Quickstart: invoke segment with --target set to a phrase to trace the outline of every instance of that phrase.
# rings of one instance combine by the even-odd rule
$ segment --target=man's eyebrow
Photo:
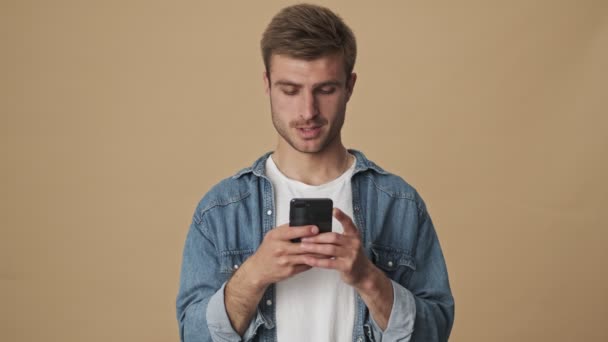
[[[343,83],[337,80],[330,80],[328,81],[321,82],[319,83],[313,84],[313,88],[318,88],[326,86],[339,86]],[[285,86],[302,87],[302,85],[291,81],[283,80],[278,80],[274,82],[275,87],[276,86],[281,86],[281,85]]]
[[[275,87],[276,86],[280,86],[281,85],[286,86],[301,87],[302,85],[297,83],[285,80],[278,80],[274,82]]]

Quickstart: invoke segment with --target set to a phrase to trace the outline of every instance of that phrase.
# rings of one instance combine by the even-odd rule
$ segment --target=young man
[[[261,44],[265,64],[264,83],[270,102],[273,123],[278,133],[278,143],[274,152],[265,154],[251,166],[222,181],[207,193],[196,209],[185,245],[180,288],[177,300],[177,313],[182,341],[400,341],[444,341],[448,339],[454,318],[454,305],[443,255],[432,223],[424,203],[415,190],[400,178],[385,171],[356,150],[347,150],[340,139],[347,104],[353,92],[357,75],[353,73],[356,51],[355,36],[341,19],[328,9],[311,5],[296,5],[284,9],[274,17],[265,32]],[[289,227],[289,201],[299,197],[326,197],[332,199],[335,207],[332,233],[320,233],[316,226]],[[302,238],[300,243],[291,242],[296,238]]]

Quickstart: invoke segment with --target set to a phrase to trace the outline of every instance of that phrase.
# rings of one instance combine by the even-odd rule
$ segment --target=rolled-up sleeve
[[[411,276],[393,282],[394,300],[387,328],[383,332],[371,317],[372,329],[376,341],[442,342],[448,340],[454,321],[454,299],[451,292],[446,265],[436,232],[431,219],[426,210],[424,203],[420,198],[418,210],[417,225],[417,238],[414,257],[416,266]]]
[[[225,283],[211,298],[208,305],[206,315],[207,322],[213,341],[251,341],[255,335],[258,328],[266,323],[264,317],[258,309],[256,313],[242,337],[234,330],[231,324],[225,306],[224,295]]]
[[[180,286],[176,301],[176,310],[181,342],[234,341],[250,341],[255,335],[257,328],[265,322],[263,317],[258,311],[250,324],[243,337],[239,336],[232,326],[227,314],[224,301],[225,280],[220,277],[220,266],[218,254],[212,240],[205,234],[201,221],[195,217],[191,225],[185,242],[180,279]]]
[[[396,282],[391,280],[393,291],[393,303],[388,323],[386,329],[382,330],[372,316],[371,318],[374,335],[376,341],[409,341],[413,332],[416,314],[416,309],[415,298],[411,292]]]

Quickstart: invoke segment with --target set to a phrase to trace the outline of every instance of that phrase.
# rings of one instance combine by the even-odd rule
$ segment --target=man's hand
[[[327,256],[329,258],[313,258],[305,257],[306,263],[311,266],[338,270],[341,274],[342,280],[346,283],[356,288],[361,288],[375,267],[364,253],[359,232],[350,218],[339,209],[334,208],[333,213],[334,217],[342,224],[344,232],[341,234],[333,232],[320,234],[316,236],[312,237],[303,238],[300,248],[303,252],[319,254]]]
[[[264,289],[269,285],[291,277],[295,275],[311,268],[305,261],[307,257],[314,257],[311,253],[299,248],[299,243],[292,243],[291,239],[311,237],[317,235],[319,231],[318,227],[312,226],[290,227],[287,223],[273,229],[265,235],[263,242],[255,253],[243,264],[251,275],[254,285],[260,289]]]
[[[257,251],[242,264],[225,286],[224,298],[225,306],[231,323],[236,332],[242,337],[246,330],[266,289],[270,284],[275,283],[312,268],[305,263],[306,258],[315,258],[319,257],[303,250],[299,247],[300,243],[291,243],[291,239],[311,237],[319,233],[318,227],[314,226],[291,227],[287,224],[276,227],[268,232]]]
[[[342,224],[344,230],[343,234],[335,233],[325,233],[312,237],[303,238],[299,247],[303,251],[326,256],[326,258],[314,258],[307,255],[304,256],[306,264],[310,266],[336,270],[340,272],[342,280],[346,283],[354,287],[368,307],[374,319],[383,331],[387,327],[393,302],[393,292],[391,280],[369,260],[363,250],[360,235],[351,218],[335,207],[332,215]]]

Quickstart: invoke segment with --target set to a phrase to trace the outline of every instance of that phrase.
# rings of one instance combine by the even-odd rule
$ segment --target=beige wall
[[[265,24],[286,2],[124,1],[0,1],[0,151],[2,157],[0,211],[0,341],[173,341],[178,339],[174,305],[183,243],[195,204],[210,186],[274,147],[275,137],[262,84],[258,41]],[[371,158],[416,186],[427,202],[443,245],[457,306],[452,341],[607,341],[608,333],[603,321],[608,317],[607,229],[608,179],[608,5],[607,1],[460,1],[324,2],[343,16],[358,36],[360,52],[356,68],[359,78],[344,130],[345,144],[363,150]]]

